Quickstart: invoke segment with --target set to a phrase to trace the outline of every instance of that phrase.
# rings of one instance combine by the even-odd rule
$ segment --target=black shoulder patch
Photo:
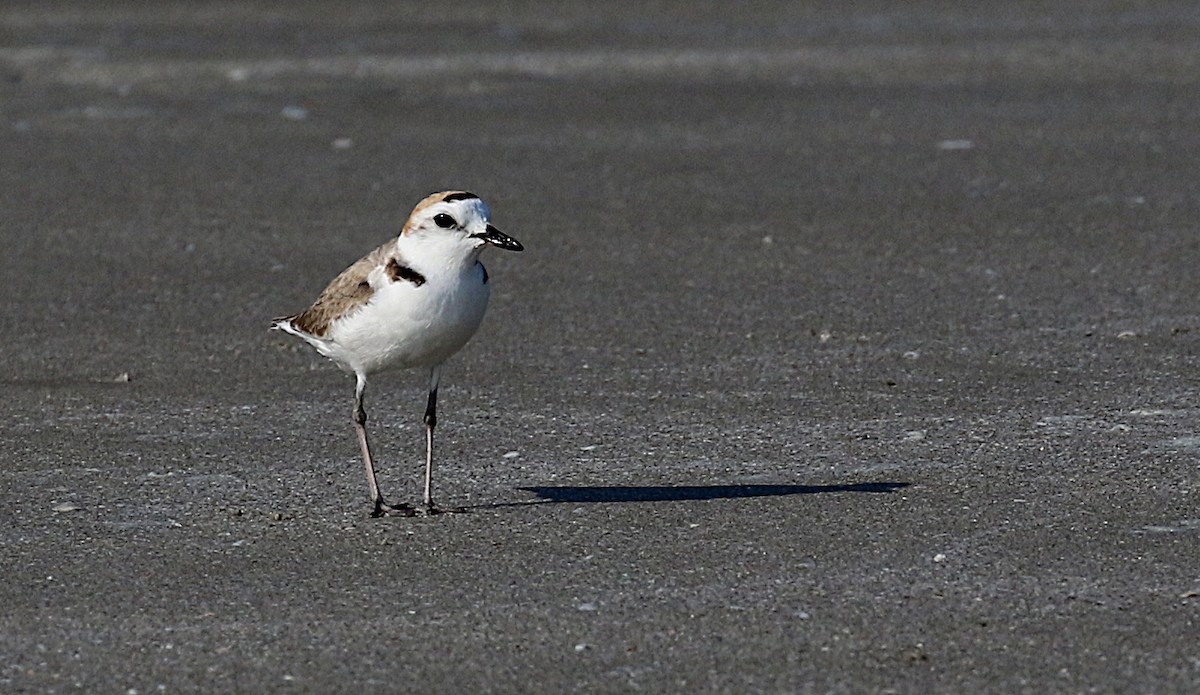
[[[394,282],[407,281],[418,287],[424,284],[426,280],[424,276],[410,267],[403,265],[393,257],[389,261],[386,267],[387,274]]]
[[[484,285],[488,284],[489,280],[489,275],[485,267],[482,263],[477,261],[477,266],[478,264],[480,268],[482,273],[482,281]]]
[[[469,192],[455,192],[444,197],[442,202],[446,202],[447,203],[462,200],[478,199],[478,196]]]

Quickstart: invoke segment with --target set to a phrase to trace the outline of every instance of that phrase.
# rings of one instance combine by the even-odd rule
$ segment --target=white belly
[[[331,327],[322,352],[352,371],[374,372],[389,369],[435,366],[442,363],[466,344],[479,327],[488,304],[490,287],[482,281],[477,267],[469,278],[443,278],[431,277],[421,286],[401,281],[379,288],[367,304],[347,318],[336,321]]]

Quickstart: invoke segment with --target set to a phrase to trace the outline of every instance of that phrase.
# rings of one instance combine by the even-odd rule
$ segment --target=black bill
[[[487,243],[502,249],[512,251],[522,251],[524,247],[520,242],[498,230],[489,223],[486,228],[485,232],[473,234],[472,237],[482,239]]]

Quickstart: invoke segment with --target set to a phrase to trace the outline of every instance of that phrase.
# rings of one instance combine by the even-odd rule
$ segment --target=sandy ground
[[[0,690],[7,692],[1186,692],[1200,688],[1200,276],[1199,272],[1200,14],[1190,3],[1071,3],[1048,14],[1027,3],[750,4],[527,5],[356,5],[216,3],[121,4],[100,10],[69,4],[5,4],[0,13],[0,442]],[[265,330],[271,317],[304,308],[336,272],[393,234],[418,198],[449,186],[479,192],[527,252],[486,256],[495,291],[483,330],[451,363],[443,382],[438,493],[470,513],[431,518],[373,520],[349,420],[353,381],[297,341]],[[405,372],[379,378],[370,402],[385,493],[415,502],[422,465],[423,375]]]

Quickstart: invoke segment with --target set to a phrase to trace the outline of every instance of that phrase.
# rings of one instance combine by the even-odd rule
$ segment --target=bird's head
[[[487,245],[511,251],[522,251],[523,247],[518,241],[500,231],[491,224],[491,211],[487,204],[476,195],[463,191],[443,191],[429,196],[416,205],[400,235],[407,245],[418,245],[431,250],[438,249],[453,254],[461,253],[464,257],[474,257]]]

